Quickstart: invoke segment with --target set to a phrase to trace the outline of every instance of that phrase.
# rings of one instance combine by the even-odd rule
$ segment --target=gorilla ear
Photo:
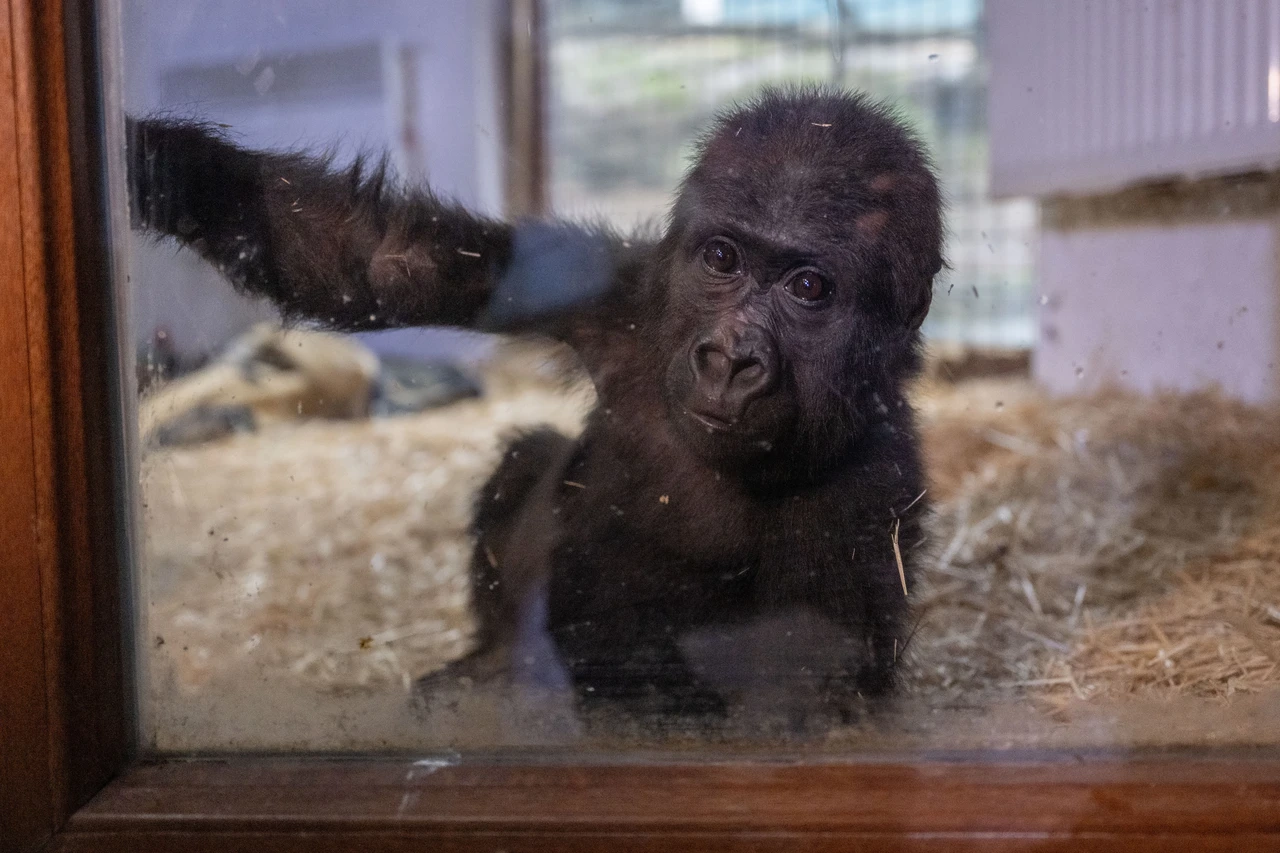
[[[932,278],[931,277],[911,288],[915,293],[914,305],[908,306],[903,306],[906,310],[902,311],[902,319],[909,330],[914,332],[919,329],[926,317],[931,305],[933,290]]]
[[[908,330],[913,332],[919,329],[927,315],[932,301],[934,276],[941,270],[943,263],[940,257],[935,257],[932,263],[922,267],[918,262],[899,264],[894,279],[895,289],[894,300],[898,318]]]

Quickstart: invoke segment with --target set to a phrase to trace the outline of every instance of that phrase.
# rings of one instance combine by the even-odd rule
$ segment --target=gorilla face
[[[748,461],[773,454],[805,467],[830,463],[897,402],[900,380],[914,366],[919,328],[929,304],[932,278],[940,266],[937,188],[927,162],[896,125],[869,122],[856,101],[786,106],[722,117],[681,189],[660,252],[658,292],[664,294],[659,348],[666,359],[663,382],[669,417],[676,430],[700,456],[715,462]]]

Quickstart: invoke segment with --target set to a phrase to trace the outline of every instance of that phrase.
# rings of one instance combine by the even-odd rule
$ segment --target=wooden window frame
[[[0,850],[147,851],[546,850],[794,850],[893,849],[1280,850],[1280,756],[1275,751],[1150,754],[1096,753],[910,755],[893,758],[636,758],[629,760],[470,759],[446,768],[419,767],[411,757],[336,759],[234,755],[190,760],[140,761],[131,747],[112,466],[113,432],[110,388],[109,282],[103,213],[93,5],[89,0],[0,0],[0,475]]]

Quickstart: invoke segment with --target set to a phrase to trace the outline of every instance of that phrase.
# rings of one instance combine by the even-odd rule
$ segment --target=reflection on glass
[[[861,748],[1270,743],[1279,729],[1280,637],[1274,352],[1279,182],[1268,159],[1280,132],[1268,102],[1275,9],[1253,3],[1237,35],[1246,49],[1216,59],[1163,52],[1187,27],[1236,25],[1207,0],[1170,10],[1125,0],[1103,14],[1014,1],[640,2],[269,4],[122,0],[123,74],[131,215],[127,322],[137,353],[141,549],[139,643],[144,742],[160,750],[478,748],[525,744],[620,748],[700,742]],[[1169,63],[1237,62],[1240,85]]]

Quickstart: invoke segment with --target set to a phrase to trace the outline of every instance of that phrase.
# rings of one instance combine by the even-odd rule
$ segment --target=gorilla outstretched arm
[[[641,255],[606,231],[561,224],[512,225],[475,215],[423,188],[404,191],[389,179],[385,159],[372,164],[361,157],[344,169],[334,169],[329,158],[251,151],[236,146],[208,125],[160,120],[128,120],[129,180],[134,226],[173,237],[217,267],[240,291],[269,299],[289,318],[313,321],[338,330],[357,331],[424,325],[447,325],[505,332],[539,332],[570,341],[602,324],[626,323],[631,289],[638,285]]]

